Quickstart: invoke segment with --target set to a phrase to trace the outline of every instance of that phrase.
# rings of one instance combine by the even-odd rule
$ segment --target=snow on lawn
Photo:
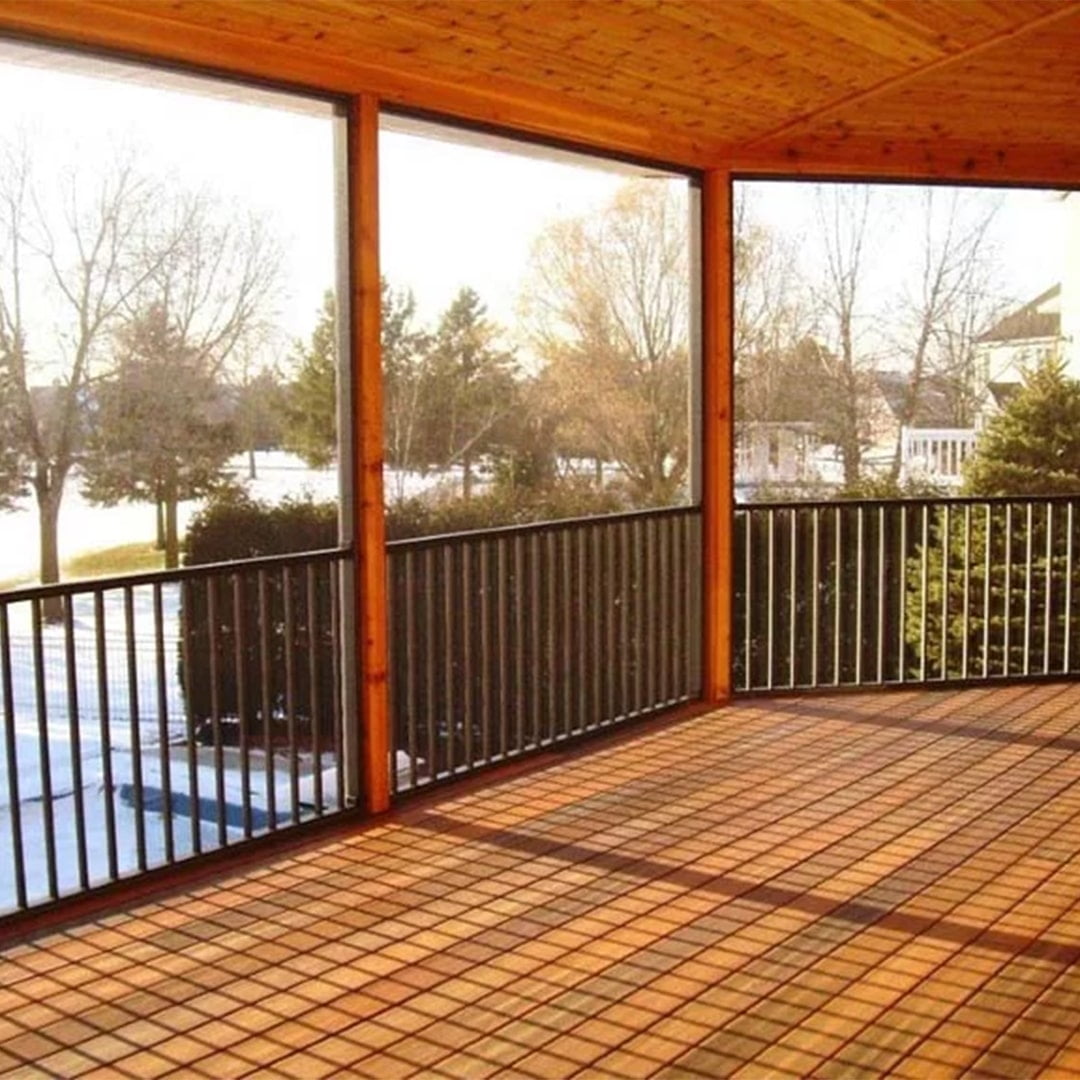
[[[178,680],[179,586],[165,584],[161,590],[161,631],[156,630],[153,588],[143,585],[132,590],[130,639],[122,589],[103,593],[103,627],[96,627],[93,592],[76,593],[72,608],[73,635],[69,644],[63,625],[42,625],[39,658],[29,602],[6,604],[10,650],[9,672],[0,671],[0,710],[3,714],[3,679],[9,679],[13,710],[0,745],[0,912],[15,907],[17,853],[22,860],[29,903],[49,897],[50,815],[59,894],[80,889],[80,851],[84,851],[91,885],[110,879],[110,820],[119,875],[138,871],[140,839],[149,868],[167,862],[170,838],[175,859],[193,853],[196,832],[205,851],[220,846],[219,813],[225,820],[225,842],[234,843],[244,835],[245,776],[237,750],[224,749],[220,791],[212,748],[192,748],[187,742],[183,698]],[[295,783],[285,756],[250,752],[246,792],[254,832],[269,829],[271,797],[277,824],[314,813],[316,768],[322,778],[322,809],[337,809],[337,765],[329,753],[316,765],[310,754],[298,754]],[[154,508],[143,505],[104,508],[88,505],[72,482],[62,505],[59,541],[62,561],[86,551],[154,539]],[[232,467],[252,497],[274,503],[286,497],[337,498],[337,470],[311,470],[290,454],[271,452],[256,454],[257,478],[247,480],[247,456],[235,458]],[[37,518],[31,502],[25,500],[22,509],[0,516],[0,581],[35,572],[37,559]],[[409,496],[441,483],[460,482],[460,475],[422,476],[387,471],[387,492]],[[188,502],[180,507],[181,529],[199,507]],[[164,789],[171,791],[172,820],[164,812]],[[408,762],[398,760],[398,772],[407,773]],[[143,791],[141,813],[135,795]],[[76,823],[82,816],[84,841]]]
[[[29,603],[9,605],[10,669],[14,721],[0,749],[0,777],[6,778],[0,794],[0,911],[16,903],[16,842],[13,809],[16,805],[29,902],[48,896],[49,808],[51,813],[60,894],[79,889],[78,816],[83,816],[88,875],[92,884],[109,877],[109,817],[114,823],[119,874],[138,870],[139,830],[141,826],[147,866],[161,865],[168,858],[164,790],[171,791],[173,857],[189,855],[194,847],[193,828],[198,830],[204,851],[219,846],[218,814],[226,821],[226,843],[242,837],[245,784],[238,751],[225,749],[220,793],[212,748],[190,748],[177,673],[179,588],[168,586],[162,589],[162,627],[159,641],[155,628],[153,590],[146,586],[133,589],[131,651],[129,655],[123,591],[113,589],[104,595],[103,651],[106,701],[104,725],[93,595],[82,593],[74,599],[70,651],[64,625],[43,625],[38,663]],[[247,795],[254,832],[267,830],[270,792],[279,824],[291,819],[294,807],[291,776],[285,755],[274,754],[269,769],[262,751],[250,753]],[[297,813],[310,817],[315,799],[312,755],[300,754],[297,763]],[[336,765],[331,755],[322,755],[322,808],[334,809],[337,802]],[[138,791],[142,790],[142,813],[137,810]],[[43,673],[39,698],[37,670]]]
[[[78,555],[128,543],[150,543],[155,539],[156,521],[154,507],[148,504],[122,504],[112,507],[95,506],[82,497],[77,474],[68,480],[61,505],[59,527],[59,548],[61,564]],[[281,451],[256,452],[256,479],[248,479],[248,455],[239,455],[229,462],[229,471],[253,498],[273,503],[288,497],[310,496],[317,500],[338,498],[338,469],[310,469],[297,456]],[[18,501],[14,510],[0,514],[0,582],[35,576],[38,568],[38,516],[32,495]],[[420,474],[387,468],[384,475],[387,500],[411,497],[441,485],[461,485],[461,469],[453,469],[443,473]],[[201,501],[188,501],[179,505],[178,520],[181,533],[202,505]]]

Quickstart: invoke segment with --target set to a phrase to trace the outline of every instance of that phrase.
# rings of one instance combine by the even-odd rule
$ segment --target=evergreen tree
[[[1000,413],[992,419],[980,437],[966,470],[966,486],[969,493],[981,495],[1043,495],[1080,492],[1080,383],[1068,377],[1061,362],[1049,358],[1027,372],[1021,387]]]
[[[153,502],[163,509],[166,567],[178,566],[177,508],[180,501],[201,497],[222,486],[225,481],[224,467],[236,444],[223,397],[200,351],[187,344],[161,304],[151,305],[117,333],[118,356],[114,370],[96,386],[83,468],[83,490],[89,500],[111,506],[121,501]]]
[[[425,428],[430,441],[428,459],[444,467],[460,465],[463,471],[462,497],[468,498],[472,495],[473,470],[478,457],[499,449],[500,435],[517,403],[516,362],[512,354],[497,347],[498,328],[486,319],[486,309],[476,292],[470,288],[462,288],[441,317],[434,336],[431,355],[431,387],[430,406]]]
[[[337,407],[336,376],[338,361],[336,299],[332,290],[327,290],[324,296],[322,308],[308,344],[296,343],[293,359],[297,366],[297,374],[288,391],[283,444],[286,449],[298,455],[312,468],[323,468],[333,463],[337,456]]]

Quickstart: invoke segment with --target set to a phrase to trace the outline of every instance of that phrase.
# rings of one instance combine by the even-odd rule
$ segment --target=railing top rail
[[[333,561],[352,556],[353,550],[349,545],[335,548],[306,551],[183,567],[169,570],[143,571],[138,573],[86,578],[46,585],[24,586],[0,592],[0,604],[17,603],[72,595],[78,593],[97,593],[119,588],[155,584],[169,584],[232,573],[246,572]]]
[[[471,539],[483,539],[494,536],[518,535],[615,523],[623,521],[686,515],[700,512],[700,507],[694,504],[645,509],[618,513],[554,519],[535,522],[398,539],[388,541],[386,546],[389,551],[420,548],[451,542],[465,542]]]
[[[902,506],[916,508],[922,506],[966,506],[1046,504],[1063,505],[1080,503],[1080,491],[1068,494],[1040,495],[1009,495],[1001,496],[955,495],[943,494],[939,496],[872,499],[797,500],[780,502],[737,503],[732,507],[736,513],[764,512],[772,510],[850,508],[876,509],[883,506]]]

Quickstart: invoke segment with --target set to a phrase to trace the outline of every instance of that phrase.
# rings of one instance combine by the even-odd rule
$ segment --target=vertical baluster
[[[1068,673],[1072,672],[1071,651],[1072,594],[1073,568],[1074,502],[1070,499],[1066,506],[1066,550],[1063,649],[1062,673]]]
[[[80,726],[81,722],[77,678],[73,609],[75,594],[70,594],[64,598],[63,615],[63,625],[67,703],[70,747],[73,807],[75,814],[76,858],[79,886],[85,891],[89,886],[88,859]]]
[[[776,553],[775,510],[771,506],[766,510],[767,530],[766,629],[766,689],[772,689],[775,684],[775,653],[774,649],[775,631],[775,590]]]
[[[152,584],[152,599],[154,627],[155,673],[157,696],[158,732],[161,778],[165,860],[171,864],[175,860],[174,832],[175,828],[173,805],[169,735],[169,720],[165,658],[164,619],[162,588],[160,581]]]
[[[855,602],[854,681],[857,686],[862,684],[862,664],[865,635],[864,619],[865,547],[865,516],[864,507],[860,504],[856,510],[856,567]]]
[[[546,620],[547,624],[548,714],[548,742],[554,742],[557,737],[558,725],[558,701],[559,685],[556,645],[558,603],[557,598],[557,565],[555,535],[550,529],[545,531],[544,536],[547,594]]]
[[[12,653],[10,637],[9,608],[6,603],[0,602],[0,691],[2,695],[8,795],[12,838],[13,872],[17,907],[21,909],[27,906],[26,876],[23,843],[20,790],[19,786],[12,667]]]
[[[991,606],[992,594],[992,565],[991,554],[993,538],[992,533],[993,514],[991,503],[985,503],[985,541],[984,564],[983,620],[982,663],[982,675],[985,680],[989,675]]]
[[[797,671],[797,636],[798,614],[798,510],[792,507],[788,512],[789,520],[789,630],[788,685],[792,689],[798,684]]]
[[[526,536],[519,532],[513,535],[514,596],[514,617],[513,630],[514,652],[514,750],[519,753],[526,748],[525,724],[526,710],[526,662],[525,611],[529,600],[526,585],[525,550]]]
[[[436,706],[437,666],[438,656],[435,611],[435,556],[433,547],[429,545],[423,549],[421,585],[417,595],[422,600],[421,614],[424,648],[424,712],[427,735],[427,751],[429,762],[429,776],[433,781],[445,768],[445,759],[441,770],[439,766],[439,716]],[[448,729],[444,738],[451,740],[455,733]],[[466,591],[465,597],[471,595]]]
[[[492,758],[493,714],[493,696],[495,673],[493,669],[492,652],[491,603],[493,593],[491,575],[489,543],[483,539],[478,540],[480,585],[478,593],[480,620],[480,707],[481,756],[484,763],[490,762]]]
[[[620,612],[622,607],[618,581],[618,556],[619,526],[613,523],[606,523],[603,527],[606,604],[606,642],[604,660],[604,668],[607,686],[605,714],[609,720],[616,720],[620,712],[618,696],[618,673],[621,660],[618,650]]]
[[[132,586],[124,586],[123,601],[125,617],[125,648],[126,652],[133,791],[134,795],[137,857],[138,870],[147,870],[147,857],[145,827],[145,806],[142,761],[140,709],[139,705],[137,657],[135,644],[136,632]]]
[[[545,683],[552,678],[551,668],[545,656],[542,632],[542,602],[543,594],[541,570],[542,552],[542,535],[534,531],[529,538],[529,575],[530,647],[529,654],[532,660],[530,696],[531,700],[531,711],[532,745],[539,747],[545,741],[543,720]]]
[[[328,567],[330,598],[332,677],[333,753],[335,772],[335,804],[338,811],[345,808],[343,737],[342,675],[341,663],[342,643],[341,636],[340,573],[342,565],[341,560],[336,558]],[[392,782],[396,785],[397,774],[396,747],[392,744],[390,749],[391,759],[390,765]]]
[[[404,704],[406,724],[406,745],[409,761],[409,788],[416,789],[418,781],[418,771],[417,760],[419,751],[418,738],[417,698],[418,688],[417,665],[417,642],[415,560],[415,550],[411,547],[406,547],[403,553],[404,594]],[[433,763],[429,762],[429,767],[433,769]]]
[[[232,627],[234,646],[235,681],[237,698],[236,705],[241,776],[241,809],[243,834],[246,839],[252,836],[252,819],[249,734],[249,706],[247,688],[249,673],[247,657],[245,625],[246,613],[244,582],[241,573],[235,573],[231,575],[232,585]]]
[[[961,677],[965,679],[969,677],[969,649],[970,615],[972,538],[971,526],[972,512],[970,503],[964,505],[963,542],[963,600],[962,623]]]
[[[589,664],[591,696],[590,706],[592,725],[596,726],[607,719],[604,701],[604,673],[605,662],[602,649],[603,631],[603,621],[607,613],[607,599],[604,588],[602,545],[604,527],[601,522],[590,524],[586,537],[589,564],[585,576],[591,592],[591,613],[592,627]]]
[[[223,847],[228,843],[226,811],[226,796],[223,741],[221,723],[221,651],[217,580],[216,576],[208,576],[205,580],[209,629],[211,722],[213,766],[215,785],[216,820],[218,845]],[[286,652],[286,667],[290,666],[292,653],[292,640],[287,627]]]
[[[658,610],[656,630],[657,644],[655,692],[650,704],[655,706],[667,703],[671,699],[667,683],[667,672],[671,638],[669,595],[670,571],[670,555],[668,541],[669,517],[650,519],[655,544],[651,560],[655,566],[654,575],[656,586],[656,606]]]
[[[320,630],[317,588],[318,583],[315,563],[309,562],[306,568],[308,647],[309,706],[314,812],[318,817],[325,813],[322,768],[322,704],[320,690],[321,665],[319,658]]]
[[[561,616],[561,629],[562,651],[560,681],[562,692],[562,715],[561,736],[568,737],[576,727],[574,718],[575,698],[574,660],[577,648],[574,605],[575,589],[572,543],[570,531],[559,530],[558,543],[561,592],[558,610]]]
[[[1025,545],[1025,580],[1024,603],[1023,646],[1023,673],[1026,677],[1030,672],[1030,659],[1032,622],[1031,609],[1033,578],[1033,504],[1029,499],[1026,504],[1025,519],[1026,528]]]
[[[196,855],[202,852],[201,823],[201,806],[198,767],[198,746],[195,727],[193,689],[196,679],[191,652],[191,637],[194,630],[193,621],[196,617],[193,611],[197,586],[196,579],[188,578],[182,583],[184,616],[181,634],[181,653],[187,691],[185,709],[186,744],[190,809],[190,825],[192,850]],[[99,640],[99,694],[103,685],[100,672],[104,671],[104,637]],[[104,614],[99,614],[97,621],[99,630],[104,631]],[[107,715],[107,702],[102,702],[103,715]]]
[[[632,554],[629,522],[624,520],[618,524],[619,536],[621,592],[620,617],[620,649],[618,666],[620,675],[620,705],[619,714],[622,719],[628,718],[631,711],[631,682],[633,661],[630,636],[631,632],[633,594],[631,590],[631,572],[630,568]]]
[[[744,547],[744,646],[746,681],[746,689],[751,689],[755,686],[754,671],[753,628],[753,555],[752,535],[757,514],[751,506],[744,511],[745,530]]]
[[[454,545],[448,542],[442,549],[442,583],[444,626],[444,696],[443,709],[447,734],[447,769],[451,775],[458,770],[456,738],[458,718],[455,699],[455,675],[457,655],[455,651],[455,620],[456,614],[454,600]]]
[[[634,546],[634,638],[636,645],[634,652],[634,699],[633,716],[641,716],[645,709],[646,677],[649,661],[648,650],[651,628],[648,624],[649,600],[648,583],[646,579],[646,566],[648,559],[646,547],[644,524],[641,517],[635,517],[631,527]]]
[[[1012,578],[1013,574],[1012,555],[1013,507],[1012,503],[1007,503],[1005,513],[1005,563],[1004,600],[1004,619],[1003,638],[1004,646],[1003,669],[1002,674],[1008,677],[1011,667],[1011,634],[1012,612]]]
[[[589,544],[593,534],[593,526],[582,525],[577,528],[578,549],[578,629],[580,644],[578,651],[578,661],[581,675],[578,690],[578,727],[582,730],[595,727],[599,716],[596,706],[595,692],[599,677],[593,631],[597,605],[595,596],[591,597],[594,603],[589,603],[592,587],[595,583],[589,569]]]
[[[52,785],[51,763],[49,749],[48,716],[45,690],[47,675],[44,656],[41,601],[35,598],[31,603],[35,682],[36,710],[38,725],[39,763],[42,793],[42,805],[47,872],[48,894],[53,900],[59,896],[58,889],[55,830]]]
[[[834,592],[833,659],[833,685],[840,685],[842,677],[841,627],[842,621],[842,570],[843,566],[842,529],[842,508],[838,504],[834,508],[835,529],[834,542]]]
[[[886,573],[886,506],[880,503],[878,507],[877,592],[876,664],[876,681],[879,685],[885,683],[885,643],[887,578]]]
[[[283,595],[285,691],[285,712],[290,793],[290,817],[293,824],[300,823],[299,752],[298,747],[295,657],[296,627],[292,569],[289,565],[281,567],[281,586]]]
[[[810,686],[815,687],[820,684],[819,661],[819,650],[820,592],[821,588],[820,571],[820,506],[813,506],[812,514],[811,556],[812,560],[811,579],[811,652]]]
[[[277,829],[276,784],[274,725],[276,717],[276,704],[272,690],[273,666],[271,649],[272,611],[270,600],[268,573],[265,568],[259,568],[257,575],[257,592],[259,639],[260,697],[263,732],[263,743],[268,827],[272,830]]]
[[[509,613],[509,565],[506,546],[508,541],[503,533],[495,537],[496,591],[496,673],[498,681],[499,755],[504,758],[509,750],[509,648],[508,635]]]
[[[671,581],[670,586],[672,598],[672,638],[673,642],[670,677],[672,690],[672,700],[681,701],[687,699],[689,688],[687,682],[682,676],[686,666],[685,655],[688,649],[689,628],[684,601],[685,591],[684,578],[686,571],[689,515],[684,513],[670,519],[672,562]]]
[[[1054,526],[1053,503],[1044,503],[1045,509],[1046,549],[1045,554],[1045,597],[1044,620],[1043,663],[1043,674],[1049,674],[1051,667],[1050,661],[1051,653],[1052,582],[1053,576],[1052,570],[1053,554]]]
[[[461,570],[459,610],[461,614],[463,671],[462,712],[464,767],[471,770],[475,763],[473,734],[474,720],[473,616],[475,601],[475,591],[472,580],[472,547],[470,542],[466,541],[460,544]]]
[[[928,505],[924,502],[921,507],[921,554],[920,577],[920,635],[919,658],[919,677],[921,682],[925,682],[927,677],[928,616],[929,542],[929,522]]]
[[[951,550],[951,507],[947,502],[942,511],[943,526],[942,553],[941,592],[940,657],[940,679],[947,679],[949,674],[949,618],[951,581],[950,572]]]
[[[907,605],[908,545],[908,507],[902,503],[899,507],[900,525],[898,538],[899,556],[899,586],[897,660],[898,664],[898,683],[906,682],[907,672],[907,654],[906,627]]]

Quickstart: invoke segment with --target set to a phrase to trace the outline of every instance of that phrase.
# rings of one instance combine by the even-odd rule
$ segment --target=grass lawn
[[[139,542],[121,545],[80,554],[65,562],[61,569],[61,578],[65,581],[87,578],[119,575],[144,571],[162,569],[164,564],[164,552],[156,549],[153,544]],[[27,575],[17,578],[0,581],[0,591],[36,583],[36,575]]]

